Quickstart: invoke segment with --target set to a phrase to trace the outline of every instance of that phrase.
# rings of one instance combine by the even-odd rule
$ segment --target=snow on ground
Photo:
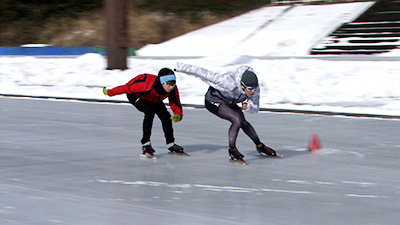
[[[206,56],[218,54],[223,55],[282,56],[307,55],[312,45],[333,31],[343,23],[352,21],[374,3],[372,2],[359,2],[355,3],[321,5],[298,5],[266,7],[255,10],[245,14],[208,27],[200,29],[170,40],[160,44],[146,46],[138,51],[138,54],[142,56]]]
[[[331,111],[335,112],[381,114],[400,116],[400,65],[396,59],[400,56],[400,51],[394,51],[389,54],[375,57],[364,56],[361,61],[359,57],[330,57],[337,60],[329,60],[325,57],[300,56],[309,50],[312,44],[345,19],[355,18],[370,2],[312,6],[298,6],[286,11],[287,6],[266,7],[215,25],[182,36],[158,45],[146,47],[137,52],[142,55],[164,56],[181,55],[186,52],[186,56],[206,56],[194,58],[129,57],[128,65],[129,69],[124,71],[114,70],[105,70],[107,62],[103,56],[96,54],[88,54],[75,58],[4,57],[0,57],[0,94],[23,95],[118,100],[127,100],[123,95],[111,98],[102,94],[101,87],[105,86],[109,88],[126,83],[133,77],[142,73],[156,73],[163,67],[173,68],[178,61],[196,65],[221,73],[232,71],[242,65],[251,65],[259,76],[261,92],[260,107],[267,108]],[[209,86],[195,78],[182,74],[177,74],[178,83],[182,103],[203,105],[204,95]],[[270,56],[281,56],[285,55],[290,57],[259,57],[263,54]],[[235,30],[230,28],[231,24],[236,24]],[[229,34],[228,38],[222,34]]]
[[[397,61],[334,61],[315,59],[278,59],[274,60],[252,59],[248,64],[254,67],[259,77],[262,96],[260,100],[261,107],[270,108],[317,110],[340,112],[363,113],[394,115],[400,115],[400,81],[398,73],[400,66]],[[125,83],[137,74],[146,72],[156,74],[161,67],[169,67],[173,68],[177,60],[172,60],[129,58],[129,69],[124,71],[114,70],[106,70],[106,60],[101,55],[93,54],[89,54],[76,58],[50,59],[30,57],[1,58],[0,67],[0,93],[7,94],[42,96],[87,98],[94,99],[126,100],[126,96],[122,95],[111,98],[102,94],[101,86],[114,87]],[[204,100],[203,96],[209,86],[193,77],[178,73],[177,77],[182,103],[202,105]],[[215,60],[211,63],[209,58],[202,59],[187,59],[179,61],[198,65],[221,73],[235,70],[240,64],[225,66],[218,66]]]

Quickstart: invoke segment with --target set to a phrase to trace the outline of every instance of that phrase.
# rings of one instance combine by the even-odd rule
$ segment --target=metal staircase
[[[379,0],[353,22],[346,23],[344,24],[328,36],[321,41],[311,49],[310,54],[315,55],[326,54],[324,55],[357,54],[377,54],[389,52],[394,49],[400,48],[400,0]]]

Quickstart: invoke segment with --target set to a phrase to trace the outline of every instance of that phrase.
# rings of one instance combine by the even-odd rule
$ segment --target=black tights
[[[142,145],[143,144],[150,141],[151,134],[153,123],[154,118],[156,114],[160,118],[162,125],[163,132],[166,139],[166,144],[173,143],[175,139],[174,140],[174,135],[172,123],[171,116],[163,102],[150,102],[143,99],[138,98],[133,95],[127,94],[128,99],[132,105],[133,105],[140,111],[144,113],[143,126],[143,135],[141,141]]]
[[[236,141],[240,128],[244,131],[247,136],[257,145],[262,144],[255,130],[251,124],[246,120],[242,111],[240,107],[236,105],[232,105],[220,104],[218,103],[214,104],[207,100],[206,99],[205,104],[206,108],[212,113],[223,119],[230,121],[231,125],[228,132],[229,142],[229,147],[232,148],[236,147]]]

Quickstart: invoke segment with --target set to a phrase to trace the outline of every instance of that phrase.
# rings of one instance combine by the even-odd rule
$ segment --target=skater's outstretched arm
[[[147,82],[148,76],[150,76],[146,74],[142,74],[137,76],[132,79],[127,83],[123,85],[118,86],[111,89],[109,89],[103,88],[103,93],[111,97],[117,95],[124,94],[129,93],[127,94],[135,93],[139,93],[147,91],[151,88],[153,83],[151,82]]]
[[[179,72],[186,73],[186,74],[194,76],[201,79],[203,81],[218,90],[227,92],[231,91],[237,87],[232,73],[227,73],[221,74],[196,66],[178,62],[176,65],[176,71]]]

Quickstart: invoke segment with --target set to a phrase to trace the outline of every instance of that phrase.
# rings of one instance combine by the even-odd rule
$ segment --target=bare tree
[[[103,0],[105,9],[106,17],[106,49],[107,55],[108,65],[107,69],[111,70],[114,69],[119,69],[123,70],[127,69],[128,40],[127,23],[127,0]]]

